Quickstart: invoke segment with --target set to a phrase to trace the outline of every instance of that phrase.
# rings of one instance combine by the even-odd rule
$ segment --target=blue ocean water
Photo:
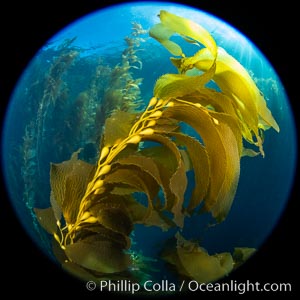
[[[101,94],[112,84],[105,76],[105,72],[111,76],[111,70],[121,63],[122,52],[127,48],[124,38],[132,33],[132,22],[137,22],[146,30],[159,21],[157,16],[161,8],[191,19],[209,30],[219,45],[223,47],[243,65],[253,76],[266,99],[269,107],[280,128],[279,134],[272,130],[266,131],[264,146],[266,157],[242,158],[240,180],[236,198],[227,219],[217,226],[206,226],[215,221],[208,215],[187,219],[184,231],[186,237],[196,239],[211,253],[226,251],[232,251],[234,247],[259,247],[275,226],[285,206],[293,182],[296,160],[296,135],[293,117],[284,88],[271,65],[256,47],[236,30],[225,23],[204,13],[182,6],[163,4],[144,3],[142,4],[114,6],[95,13],[77,21],[52,38],[33,59],[18,82],[7,111],[5,125],[3,132],[3,155],[6,159],[3,163],[7,186],[15,209],[25,228],[40,247],[51,256],[51,249],[48,237],[38,225],[32,213],[32,207],[49,207],[50,186],[49,179],[50,162],[58,163],[68,159],[73,152],[83,146],[85,159],[90,159],[96,155],[96,150],[92,145],[92,137],[87,134],[89,127],[73,130],[76,126],[75,118],[81,103],[77,96],[89,89],[94,84],[103,89],[95,97],[95,103],[102,104]],[[140,87],[142,102],[141,106],[145,106],[152,96],[152,90],[155,82],[160,75],[176,71],[169,60],[170,55],[164,48],[145,34],[137,55],[142,63],[142,69],[132,69],[132,78],[144,78]],[[141,247],[144,255],[152,257],[157,256],[161,242],[174,233],[163,234],[158,228],[146,228],[138,226],[135,232],[137,247]],[[53,68],[56,59],[65,54],[62,66],[66,71]],[[59,80],[50,87],[49,78],[50,70],[54,74],[60,74]],[[95,71],[98,65],[106,67],[99,70],[101,82],[95,83]],[[48,94],[55,95],[55,99],[50,99],[44,89],[49,84]],[[192,44],[186,51],[195,51]],[[77,57],[67,66],[73,55]],[[48,102],[41,102],[45,96]],[[90,141],[81,139],[88,136]],[[54,107],[53,102],[61,104]],[[46,110],[42,105],[49,105]]]

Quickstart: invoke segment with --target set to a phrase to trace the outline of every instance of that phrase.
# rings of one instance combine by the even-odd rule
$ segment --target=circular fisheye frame
[[[24,228],[42,251],[54,262],[68,273],[85,282],[87,290],[119,291],[131,294],[157,292],[173,293],[200,290],[203,283],[213,283],[229,275],[257,251],[275,227],[286,205],[293,181],[296,161],[296,130],[289,102],[283,86],[273,67],[253,43],[226,22],[195,8],[173,3],[135,2],[105,8],[79,19],[58,33],[41,48],[24,71],[14,90],[6,113],[3,131],[3,172],[11,201]]]

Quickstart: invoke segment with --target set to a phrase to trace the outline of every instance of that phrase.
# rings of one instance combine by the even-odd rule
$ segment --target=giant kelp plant
[[[44,206],[50,201],[46,193],[37,193],[39,189],[47,190],[49,179],[49,165],[45,166],[45,161],[58,161],[68,158],[74,149],[83,148],[88,152],[87,158],[93,162],[97,160],[101,130],[106,118],[119,106],[125,111],[133,111],[140,103],[140,90],[141,78],[136,78],[131,69],[139,71],[142,66],[136,54],[144,40],[140,36],[146,33],[138,24],[133,23],[132,32],[125,40],[126,44],[122,56],[122,62],[116,65],[107,63],[105,57],[93,56],[81,56],[86,50],[72,45],[77,38],[70,39],[55,47],[50,44],[45,46],[31,64],[31,72],[27,72],[24,81],[16,98],[26,98],[26,103],[21,120],[24,124],[24,131],[21,142],[12,146],[17,149],[9,158],[11,166],[15,166],[15,162],[20,161],[23,184],[23,199],[31,214],[32,208],[38,205]],[[22,185],[14,179],[19,178],[19,166],[10,168],[10,181],[15,182],[13,190],[17,192]],[[111,90],[113,82],[113,89],[121,92],[112,95]]]
[[[131,250],[131,236],[135,224],[159,227],[163,230],[178,228],[174,248],[163,251],[162,258],[182,276],[202,282],[214,281],[229,273],[234,267],[235,260],[249,254],[249,249],[237,249],[233,256],[229,253],[210,255],[197,243],[185,239],[182,234],[186,218],[209,211],[219,223],[225,219],[231,207],[237,189],[240,173],[240,160],[243,155],[253,156],[264,155],[262,133],[271,127],[279,132],[279,127],[270,112],[262,95],[251,77],[241,64],[223,49],[217,46],[212,36],[197,23],[162,10],[159,16],[161,22],[151,28],[150,35],[160,43],[175,57],[170,59],[179,74],[166,74],[158,78],[153,90],[153,97],[143,111],[125,109],[122,101],[105,119],[104,130],[99,143],[99,156],[97,164],[92,164],[79,159],[80,149],[73,153],[70,160],[59,163],[52,163],[50,172],[51,194],[50,199],[51,207],[44,209],[34,209],[41,224],[54,238],[54,252],[64,268],[81,278],[108,278],[112,279],[129,278],[138,280],[133,267],[135,263]],[[115,88],[113,79],[105,97],[128,97],[125,92],[129,89],[137,90],[137,82],[127,76],[125,89]],[[200,50],[191,56],[184,55],[182,48],[170,38],[177,33],[187,42],[197,44]],[[192,170],[194,175],[194,186],[190,199],[185,199],[188,180],[186,173]],[[187,125],[193,129],[194,134],[187,134],[183,128]],[[207,83],[214,81],[218,88],[208,88]],[[134,108],[139,94],[132,98]],[[140,201],[140,193],[145,195],[146,201]],[[126,68],[126,60],[121,66]],[[124,81],[122,76],[117,79]]]

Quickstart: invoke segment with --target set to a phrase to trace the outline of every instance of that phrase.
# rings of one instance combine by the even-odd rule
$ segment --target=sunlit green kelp
[[[161,22],[150,29],[150,35],[158,41],[177,58],[170,58],[180,74],[166,74],[157,79],[153,92],[153,97],[143,111],[130,111],[117,107],[105,121],[104,131],[101,138],[99,159],[95,166],[77,158],[81,150],[73,153],[71,159],[60,163],[51,164],[50,179],[51,186],[50,209],[35,209],[41,224],[54,238],[55,252],[65,268],[81,278],[110,278],[135,277],[129,252],[131,245],[130,235],[136,224],[157,226],[166,231],[173,227],[183,230],[185,218],[203,211],[210,212],[219,223],[225,219],[231,207],[239,181],[241,156],[248,154],[252,156],[255,151],[246,148],[247,143],[257,147],[258,152],[264,156],[262,132],[271,127],[278,131],[278,126],[253,80],[243,67],[223,49],[219,48],[210,34],[198,24],[162,10],[159,15]],[[177,232],[175,246],[162,254],[163,259],[174,267],[180,275],[202,282],[213,281],[228,274],[234,268],[234,258],[229,252],[211,255],[196,243],[187,240]],[[186,42],[199,45],[200,50],[192,56],[186,56],[179,45],[170,39],[173,34],[182,36]],[[193,170],[195,184],[190,199],[184,199],[188,184],[187,170]],[[184,123],[192,127],[201,140],[183,131]],[[141,202],[135,196],[143,192],[148,203]],[[208,88],[206,84],[213,80],[219,89]]]

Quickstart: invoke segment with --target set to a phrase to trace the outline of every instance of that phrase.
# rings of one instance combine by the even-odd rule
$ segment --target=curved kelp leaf
[[[215,281],[223,277],[231,272],[234,266],[234,262],[230,253],[226,252],[218,254],[213,255],[209,255],[206,250],[202,248],[196,243],[186,240],[178,233],[175,236],[177,240],[177,247],[174,249],[167,252],[163,253],[163,259],[167,262],[175,267],[178,273],[184,276],[195,280],[200,283],[205,283]]]
[[[160,228],[164,231],[165,231],[176,225],[171,221],[171,220],[166,217],[160,212],[155,210],[151,210],[150,215],[148,210],[145,206],[138,202],[132,197],[127,197],[125,200],[127,210],[128,210],[130,215],[133,222],[133,223],[142,224],[146,226],[156,226]],[[147,218],[144,217],[147,215]]]
[[[153,178],[153,177],[148,174],[137,168],[118,168],[113,172],[112,172],[105,177],[105,184],[113,184],[114,186],[119,185],[127,185],[135,188],[137,192],[144,192],[148,199],[148,212],[145,216],[145,220],[150,213],[153,208],[153,201],[157,196],[159,189],[157,182]]]
[[[218,130],[222,140],[225,149],[226,157],[226,171],[224,180],[218,194],[218,196],[213,206],[211,206],[209,202],[205,201],[205,207],[208,211],[212,211],[213,216],[219,221],[223,221],[226,217],[231,207],[237,188],[239,179],[240,171],[240,158],[239,149],[236,138],[230,127],[223,123],[219,121]]]
[[[232,132],[234,136],[238,150],[239,157],[241,157],[243,152],[243,141],[241,124],[237,118],[228,114],[211,111],[209,111],[210,116],[212,117],[215,124],[218,125],[220,122],[228,126]],[[221,136],[224,133],[220,132]],[[218,127],[217,127],[217,128],[221,129]]]
[[[111,194],[107,194],[99,198],[96,203],[91,206],[88,210],[92,216],[96,217],[98,221],[97,226],[99,225],[104,227],[110,230],[123,235],[126,237],[130,234],[133,229],[133,225],[129,211],[126,207],[125,200],[126,198],[123,196]]]
[[[79,206],[83,195],[86,189],[88,182],[91,180],[95,170],[94,166],[78,159],[78,151],[72,155],[70,160],[63,162],[59,164],[51,164],[50,177],[50,181],[53,195],[57,203],[60,207],[63,213],[65,219],[67,223],[71,224],[75,222],[77,215]]]
[[[69,260],[85,268],[102,273],[114,273],[123,271],[127,269],[130,263],[130,256],[124,253],[122,249],[118,247],[118,245],[112,242],[108,241],[95,241],[92,243],[85,242],[80,240],[79,242],[72,244],[66,246],[65,252]]]
[[[162,169],[166,169],[165,170],[164,172],[165,176],[161,175],[161,180],[169,179],[174,172],[176,171],[177,167],[177,158],[172,151],[171,149],[166,146],[162,144],[162,145],[144,148],[139,151],[140,155],[147,157],[149,157],[153,160],[154,160],[159,169],[160,173],[162,173]]]
[[[136,117],[136,114],[117,110],[110,117],[106,119],[105,123],[104,132],[104,140],[103,144],[108,147],[113,145],[118,142],[127,137]]]
[[[124,235],[124,232],[128,230],[128,228],[124,228],[123,232],[121,233],[115,231],[108,228],[98,223],[95,224],[84,224],[80,230],[77,234],[75,240],[74,238],[74,243],[81,241],[92,243],[95,241],[110,241],[114,243],[118,244],[119,247],[123,249],[127,249],[131,246],[131,242],[130,238],[126,235]],[[132,228],[132,224],[129,224],[130,227]],[[109,222],[105,222],[106,224],[108,223],[109,225]]]
[[[164,255],[164,260],[171,264],[175,266],[175,267],[179,273],[185,276],[193,279],[200,283],[206,283],[215,281],[230,273],[232,271],[234,263],[232,257],[230,253],[222,253],[214,255],[209,255],[206,250],[200,247],[196,243],[189,241],[185,240],[181,235],[177,233],[176,236],[177,241],[177,245],[176,249]]]
[[[236,191],[240,168],[239,165],[239,160],[240,160],[238,147],[236,139],[229,126],[209,115],[208,111],[204,109],[186,105],[177,105],[167,109],[164,113],[169,117],[175,118],[188,124],[194,128],[202,138],[209,158],[210,168],[210,184],[208,193],[205,199],[205,207],[208,211],[212,211],[215,218],[216,218],[220,221],[223,220],[229,210]],[[215,209],[213,207],[217,205]]]
[[[225,113],[233,117],[236,116],[236,111],[231,98],[222,92],[220,91],[216,91],[210,88],[205,87],[205,88],[197,90],[196,92],[185,95],[179,99],[181,99],[187,101],[191,103],[198,103],[205,107],[209,108],[214,111],[218,112]]]
[[[48,233],[53,234],[57,232],[57,221],[55,217],[54,213],[51,207],[43,209],[35,208],[34,209],[34,213],[36,214],[37,218],[37,219],[40,224]]]
[[[203,48],[197,52],[192,56],[188,57],[176,58],[171,57],[170,59],[173,65],[176,67],[180,74],[185,74],[190,75],[196,73],[199,73],[199,71],[197,72],[196,67],[197,61],[202,60],[203,52],[207,51],[207,48]],[[207,71],[202,75],[207,79],[203,79],[203,81],[207,80],[208,82],[212,77],[212,76],[215,71],[215,64],[212,60],[211,65],[212,66],[208,69],[212,71]],[[208,75],[204,75],[206,73]]]
[[[156,39],[160,42],[173,54],[178,56],[182,54],[180,52],[177,48],[177,51],[173,51],[173,47],[169,47],[168,40],[173,33],[177,33],[185,37],[191,38],[207,47],[212,54],[212,55],[216,55],[216,51],[217,47],[214,40],[207,30],[198,24],[190,20],[173,14],[164,10],[161,10],[159,15],[161,23],[156,25],[150,29],[149,35]]]
[[[175,32],[162,24],[156,24],[151,28],[150,32],[150,36],[154,38],[162,44],[168,51],[174,55],[178,56],[182,56],[183,54],[181,47],[179,45],[172,41],[170,41],[170,38]]]
[[[54,215],[56,220],[60,221],[62,216],[62,209],[61,205],[57,202],[54,196],[54,194],[52,190],[51,189],[50,196],[50,203],[53,210]]]
[[[173,133],[177,140],[184,144],[186,146],[188,154],[191,160],[193,171],[194,169],[195,182],[195,186],[192,192],[192,194],[188,204],[187,210],[190,214],[204,199],[208,191],[210,175],[210,169],[209,158],[206,149],[196,139],[184,134],[177,133]]]
[[[218,54],[216,64],[216,71],[213,80],[217,83],[221,90],[232,98],[236,106],[238,113],[241,117],[242,121],[246,123],[248,128],[258,137],[258,128],[261,127],[266,129],[263,124],[267,124],[279,132],[279,128],[270,111],[267,107],[264,99],[252,78],[242,65],[223,49],[219,47],[218,50]],[[202,59],[197,62],[196,67],[199,69],[204,71],[209,69],[214,58],[205,48],[202,54]],[[253,142],[251,132],[244,130],[244,136],[248,141]],[[261,117],[263,123],[259,121]]]
[[[154,134],[149,136],[145,137],[145,139],[153,141],[158,142],[169,148],[176,157],[177,165],[176,170],[171,176],[169,185],[171,191],[175,197],[170,201],[172,199],[166,199],[166,208],[171,210],[172,213],[174,213],[174,221],[179,227],[183,227],[183,220],[184,216],[182,212],[182,207],[184,200],[184,195],[187,185],[187,180],[184,162],[180,152],[176,144],[172,140],[162,135]]]
[[[154,88],[154,95],[159,98],[163,98],[166,99],[174,97],[182,97],[190,94],[203,88],[206,83],[213,77],[215,70],[215,64],[207,71],[203,74],[196,76],[189,76],[182,74],[166,74],[160,77],[157,81]]]
[[[133,225],[128,215],[123,211],[119,208],[113,208],[101,209],[100,205],[97,216],[98,222],[104,226],[105,227],[115,232],[122,234],[126,236],[130,234],[133,228]]]
[[[165,199],[170,199],[172,196],[171,190],[170,190],[167,178],[164,175],[164,169],[158,166],[156,162],[151,157],[147,157],[139,155],[134,155],[127,157],[124,159],[118,160],[115,162],[124,166],[127,165],[133,165],[140,168],[142,171],[147,172],[150,176],[154,177],[153,178],[162,189],[164,196]]]
[[[72,224],[75,223],[77,216],[81,200],[85,192],[85,191],[88,181],[80,174],[76,175],[67,176],[65,184],[66,189],[65,194],[65,199],[62,204],[62,209],[64,216],[65,219],[68,224]]]
[[[202,283],[212,282],[217,280],[227,275],[232,271],[233,267],[233,261],[230,253],[223,253],[216,255],[212,256],[208,254],[205,250],[199,247],[193,251],[188,251],[182,247],[178,247],[177,251],[180,261],[189,277],[195,279],[197,282]]]

